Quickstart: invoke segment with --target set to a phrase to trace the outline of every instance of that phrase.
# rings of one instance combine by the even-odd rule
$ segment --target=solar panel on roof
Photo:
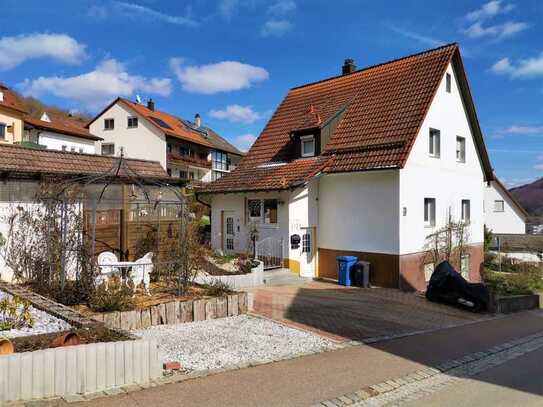
[[[151,121],[152,120],[161,127],[167,129],[173,130],[171,126],[170,126],[161,119],[159,118],[154,117],[150,117]]]

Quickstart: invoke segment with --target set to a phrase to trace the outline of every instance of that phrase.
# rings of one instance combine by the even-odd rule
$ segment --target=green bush
[[[123,311],[134,309],[134,302],[133,298],[134,292],[134,288],[131,282],[125,283],[121,281],[118,277],[111,277],[108,283],[109,284],[103,283],[96,288],[94,292],[90,297],[89,304],[90,308],[94,311],[100,312]]]
[[[507,296],[505,295],[517,295],[532,294],[543,290],[543,273],[538,268],[534,268],[527,271],[512,273],[497,272],[487,269],[486,268],[483,274],[483,281],[492,288],[497,295]]]

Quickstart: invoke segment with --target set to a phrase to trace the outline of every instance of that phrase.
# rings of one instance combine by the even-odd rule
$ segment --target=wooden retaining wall
[[[158,325],[167,325],[220,318],[242,314],[246,313],[248,309],[248,295],[244,292],[240,292],[221,297],[184,301],[174,301],[153,306],[146,309],[98,314],[93,317],[97,320],[104,323],[108,328],[121,329],[127,331],[134,329],[142,329]]]
[[[102,391],[110,388],[133,384],[143,384],[162,376],[162,365],[156,341],[135,340],[133,341],[98,343],[51,349],[0,356],[0,405],[4,401],[28,400],[37,398],[56,397]]]

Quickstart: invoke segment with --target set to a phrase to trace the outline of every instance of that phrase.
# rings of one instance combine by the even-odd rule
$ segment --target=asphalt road
[[[508,406],[539,407],[543,406],[543,348],[514,359],[504,364],[488,370],[470,379],[464,379],[460,382],[446,387],[442,390],[406,405],[412,407],[428,407],[432,406],[449,407],[468,407],[491,406],[495,407]]]

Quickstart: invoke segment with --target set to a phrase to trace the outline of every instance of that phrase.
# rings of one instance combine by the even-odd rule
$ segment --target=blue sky
[[[33,95],[48,103],[74,110],[95,112],[116,96],[153,98],[159,108],[189,119],[200,112],[205,123],[236,144],[245,148],[259,133],[289,88],[338,74],[344,57],[353,57],[360,68],[455,41],[460,43],[468,76],[492,162],[499,176],[509,185],[518,185],[543,176],[543,2],[538,0],[453,1],[277,0],[196,0],[178,1],[142,0],[60,1],[0,0],[0,80],[23,93]]]

